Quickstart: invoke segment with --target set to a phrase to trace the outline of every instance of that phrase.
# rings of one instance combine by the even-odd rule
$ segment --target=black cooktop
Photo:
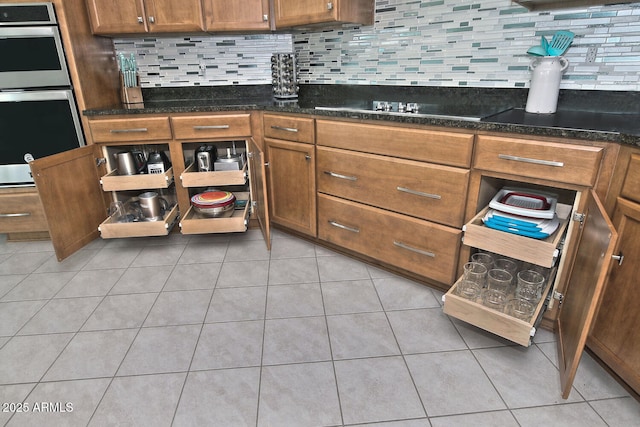
[[[484,117],[482,122],[489,122],[506,124],[523,125],[532,127],[553,128],[560,128],[570,130],[587,130],[616,133],[622,133],[634,135],[640,135],[640,115],[628,113],[605,113],[584,111],[566,110],[560,110],[553,114],[547,114],[529,113],[520,108],[514,108],[499,113]]]

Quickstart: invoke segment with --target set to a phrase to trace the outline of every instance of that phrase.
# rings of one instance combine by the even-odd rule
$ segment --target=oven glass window
[[[71,106],[68,100],[48,100],[44,101],[6,102],[0,103],[0,129],[2,129],[2,137],[0,141],[0,164],[24,164],[24,154],[31,153],[36,159],[60,152],[79,147],[79,142],[71,110]]]
[[[62,69],[55,42],[53,37],[12,37],[8,38],[0,38],[0,51],[5,59],[10,60],[0,60],[0,72],[16,72],[40,70],[43,71],[60,71]]]

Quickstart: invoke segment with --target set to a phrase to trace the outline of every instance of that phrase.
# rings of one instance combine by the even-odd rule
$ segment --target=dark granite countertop
[[[299,100],[285,101],[273,99],[270,85],[254,86],[234,86],[143,89],[144,108],[128,109],[120,105],[109,108],[83,111],[84,116],[156,114],[261,110],[286,113],[307,114],[322,117],[349,118],[387,122],[440,126],[474,130],[612,142],[640,147],[640,94],[635,92],[573,91],[561,91],[557,113],[548,115],[525,113],[523,108],[526,103],[527,89],[441,88],[374,86],[301,85]],[[385,114],[361,111],[375,100],[413,102],[424,103],[438,107],[438,111],[454,111],[445,117],[434,115]],[[336,107],[336,109],[316,109],[316,107]],[[469,120],[467,116],[477,117],[483,120]],[[350,106],[356,110],[339,109]]]

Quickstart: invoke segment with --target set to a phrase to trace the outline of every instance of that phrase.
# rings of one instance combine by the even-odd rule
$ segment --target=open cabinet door
[[[105,168],[97,166],[96,146],[87,146],[49,156],[30,162],[31,169],[44,209],[52,241],[58,261],[61,261],[99,236],[98,227],[107,216],[107,210],[105,195],[100,186],[100,176],[104,175]]]
[[[568,398],[573,382],[591,326],[594,321],[601,295],[606,282],[618,236],[613,226],[596,194],[591,190],[588,196],[587,207],[581,233],[576,256],[571,274],[560,308],[558,323],[558,355],[562,393],[564,399]]]
[[[270,249],[271,242],[270,235],[270,225],[268,203],[267,193],[266,172],[264,157],[264,153],[257,145],[253,139],[249,139],[249,152],[248,156],[252,199],[252,213],[258,221],[261,229],[268,249]]]

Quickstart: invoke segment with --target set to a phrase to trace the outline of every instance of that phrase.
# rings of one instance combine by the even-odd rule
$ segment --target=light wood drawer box
[[[199,172],[195,163],[191,163],[184,171],[181,175],[180,179],[184,188],[193,187],[222,186],[229,185],[242,185],[246,184],[248,173],[247,169],[249,165],[245,164],[242,170],[220,171]]]
[[[391,156],[413,160],[430,162],[459,167],[470,167],[472,158],[474,135],[465,133],[411,129],[379,125],[368,125],[356,123],[322,120],[316,119],[316,144],[321,145]]]
[[[588,186],[592,186],[596,179],[601,158],[603,154],[603,148],[599,147],[560,143],[544,142],[534,140],[478,135],[476,142],[476,150],[474,164],[474,168],[490,171],[500,172],[522,176]]]
[[[36,232],[41,231],[48,231],[48,225],[42,204],[39,196],[37,192],[30,192],[11,194],[0,194],[0,233]]]
[[[171,139],[172,135],[168,117],[152,117],[148,118],[136,118],[116,119],[94,120],[89,122],[90,129],[93,137],[94,142],[119,142],[138,141],[167,140]]]
[[[523,346],[527,347],[531,344],[531,339],[535,334],[535,325],[539,316],[544,313],[544,303],[547,295],[551,288],[552,280],[548,280],[545,289],[542,293],[542,298],[538,303],[531,318],[527,320],[522,320],[505,313],[494,310],[482,304],[481,298],[474,300],[465,299],[457,294],[456,290],[460,280],[443,296],[444,301],[443,310],[445,314],[459,319],[512,341]]]
[[[187,212],[180,221],[181,234],[188,234],[224,233],[229,232],[243,232],[247,230],[250,213],[250,193],[246,192],[236,192],[235,194],[238,200],[246,200],[247,202],[243,209],[235,209],[232,216],[225,218],[208,218],[200,215],[190,206]]]
[[[460,228],[462,226],[469,178],[469,170],[388,157],[324,147],[317,147],[317,185],[318,191],[421,218]]]
[[[288,116],[275,115],[265,114],[263,118],[264,128],[264,135],[267,137],[305,143],[314,143],[314,119]]]
[[[442,283],[449,284],[454,282],[461,239],[461,231],[448,227],[323,194],[318,194],[318,237],[326,241]]]
[[[166,172],[159,174],[118,175],[117,169],[101,177],[100,182],[104,191],[115,191],[136,190],[162,188],[168,188],[174,182],[173,168],[169,168]]]
[[[631,157],[621,193],[621,196],[634,201],[640,203],[640,155],[634,154]]]
[[[171,117],[171,123],[173,128],[175,139],[192,139],[215,138],[238,137],[247,137],[251,136],[250,114],[232,114],[230,115],[192,116],[176,117]]]
[[[101,234],[101,237],[105,239],[116,238],[141,237],[150,236],[163,236],[168,235],[176,221],[178,216],[178,207],[176,204],[169,212],[165,214],[163,220],[143,222],[120,223],[113,220],[113,217],[108,217],[98,228]]]
[[[560,224],[557,230],[545,239],[537,239],[494,229],[484,226],[482,219],[488,211],[489,207],[484,208],[470,221],[463,228],[465,245],[479,248],[523,261],[528,262],[548,268],[552,267],[555,263],[559,254],[559,247],[568,225],[572,209],[572,205],[557,204],[556,211]]]

